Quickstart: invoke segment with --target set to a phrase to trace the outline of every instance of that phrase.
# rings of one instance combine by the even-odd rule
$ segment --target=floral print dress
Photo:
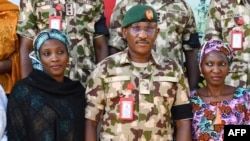
[[[213,102],[205,102],[198,96],[196,91],[195,91],[191,93],[191,101],[193,114],[192,129],[192,135],[193,141],[223,141],[224,137],[224,125],[249,125],[250,123],[250,90],[242,88],[237,88],[235,91],[234,95],[232,100]]]

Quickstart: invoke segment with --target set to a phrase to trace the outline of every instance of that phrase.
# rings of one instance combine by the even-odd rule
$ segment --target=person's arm
[[[87,119],[85,119],[85,140],[88,141],[97,141],[97,131],[96,133],[97,127],[97,122]]]
[[[27,140],[28,131],[27,133],[28,128],[24,128],[28,126],[24,120],[28,118],[24,118],[27,117],[26,113],[28,113],[28,109],[30,108],[27,108],[29,104],[26,104],[30,102],[26,92],[29,92],[29,88],[23,85],[18,84],[13,87],[11,92],[8,98],[7,107],[7,133],[8,141],[18,141]],[[19,99],[21,95],[25,99]]]
[[[95,25],[95,32],[94,39],[93,43],[95,50],[96,63],[98,63],[102,60],[108,56],[109,52],[108,53],[107,37],[109,34],[108,27],[107,29],[106,23],[106,19],[104,15],[102,14],[100,18],[95,24],[94,27]]]
[[[212,39],[217,40],[221,40],[223,39],[222,34],[222,28],[223,28],[221,23],[222,17],[221,18],[222,13],[221,12],[223,11],[221,7],[221,2],[216,0],[211,0],[209,5],[208,10],[207,18],[205,27],[204,40],[207,41]]]
[[[33,50],[33,44],[32,46],[33,41],[32,40],[25,37],[19,36],[20,46],[20,58],[21,74],[21,78],[23,78],[27,77],[29,73],[33,70],[31,61],[29,57],[29,53]]]
[[[12,64],[11,66],[12,62],[12,61],[8,59],[6,60],[1,60],[0,63],[0,74],[6,73],[10,73],[11,72]]]
[[[193,116],[192,110],[189,98],[190,94],[188,83],[181,66],[178,64],[176,64],[180,67],[174,69],[178,72],[179,72],[178,81],[176,86],[177,88],[175,98],[172,108],[171,107],[172,118],[175,122],[175,137],[176,141],[191,141],[191,120]]]
[[[197,61],[198,57],[198,48],[193,48],[195,49],[185,51],[186,63],[185,61],[186,69],[186,74],[187,76],[190,89],[190,90],[194,90],[197,89],[200,76],[200,74],[199,69]]]
[[[105,35],[100,35],[99,37],[95,37],[94,41],[95,55],[96,59],[96,63],[98,63],[102,60],[108,56],[108,51],[107,40]]]
[[[185,70],[187,78],[188,78],[188,83],[191,91],[192,90],[197,89],[200,77],[200,75],[197,61],[198,55],[198,49],[199,49],[201,45],[199,40],[199,36],[196,30],[196,26],[195,17],[192,8],[189,6],[187,7],[190,15],[189,14],[189,18],[187,22],[183,37],[183,44],[185,56],[185,64],[186,70]],[[185,37],[190,37],[188,38]]]
[[[189,119],[182,119],[184,120],[179,120],[175,121],[176,135],[176,141],[192,141],[191,132],[191,120]]]

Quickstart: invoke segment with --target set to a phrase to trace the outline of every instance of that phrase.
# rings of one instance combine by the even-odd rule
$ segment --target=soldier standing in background
[[[249,49],[250,41],[250,36],[249,32],[250,28],[250,0],[211,0],[209,7],[207,23],[205,35],[205,40],[213,39],[216,40],[221,40],[226,43],[234,50],[236,55],[233,60],[232,65],[231,63],[230,69],[225,81],[227,85],[250,88],[250,62],[249,64],[250,56],[250,47]]]
[[[172,119],[176,124],[176,139],[179,141],[191,141],[191,123],[190,119],[192,116],[188,97],[189,95],[189,87],[181,66],[175,60],[161,56],[152,50],[160,30],[157,23],[157,15],[155,11],[152,7],[145,5],[137,5],[128,10],[122,22],[122,34],[128,43],[128,48],[123,51],[109,57],[100,62],[92,74],[87,86],[86,93],[87,105],[85,109],[86,141],[97,141],[96,131],[98,122],[101,122],[100,141],[119,141],[123,140],[131,141],[135,140],[154,141],[173,141],[173,136]]]
[[[146,4],[152,6],[157,12],[158,21],[158,25],[161,30],[157,38],[154,49],[157,53],[166,57],[172,58],[176,60],[180,63],[184,70],[188,79],[189,84],[191,90],[198,88],[199,72],[197,63],[197,50],[200,46],[198,34],[196,31],[196,25],[194,15],[192,10],[190,6],[183,0],[123,0],[116,4],[111,17],[110,30],[110,38],[108,44],[110,47],[110,54],[123,50],[127,47],[126,40],[122,37],[121,26],[121,21],[127,10],[133,6],[139,4]]]
[[[45,29],[52,28],[58,29],[67,33],[67,35],[70,39],[70,54],[71,54],[69,63],[65,73],[67,77],[68,76],[72,79],[76,80],[80,80],[85,87],[86,82],[91,71],[95,68],[95,64],[104,58],[108,56],[108,50],[105,35],[109,34],[107,30],[105,30],[106,26],[105,21],[103,17],[103,0],[90,1],[92,0],[57,0],[53,1],[49,0],[21,0],[20,5],[20,14],[17,32],[20,36],[20,48],[21,66],[21,70],[22,78],[26,77],[32,70],[31,62],[29,58],[29,54],[32,50],[32,41],[36,34],[41,31]]]

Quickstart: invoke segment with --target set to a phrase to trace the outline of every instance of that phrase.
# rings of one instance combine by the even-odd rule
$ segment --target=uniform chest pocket
[[[164,105],[164,107],[169,106],[173,104],[176,93],[176,82],[178,82],[178,78],[176,77],[162,76],[158,76],[160,77],[156,77],[153,79],[154,91],[154,104],[157,105]]]
[[[112,106],[112,105],[115,106],[118,102],[119,104],[120,97],[124,97],[125,96],[125,92],[127,85],[130,81],[130,76],[123,75],[125,76],[117,76],[109,77],[104,80],[105,82],[105,92],[106,100],[106,104]]]

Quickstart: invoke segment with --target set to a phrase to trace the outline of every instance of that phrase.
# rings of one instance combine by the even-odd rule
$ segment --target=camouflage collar
[[[162,55],[157,54],[153,51],[152,50],[151,55],[153,57],[151,57],[149,65],[155,64],[156,65],[160,65],[161,60],[162,62],[163,57],[160,56]],[[128,55],[128,48],[126,49],[120,54],[121,56],[120,60],[120,64],[127,64],[127,63],[131,64],[131,61]]]

